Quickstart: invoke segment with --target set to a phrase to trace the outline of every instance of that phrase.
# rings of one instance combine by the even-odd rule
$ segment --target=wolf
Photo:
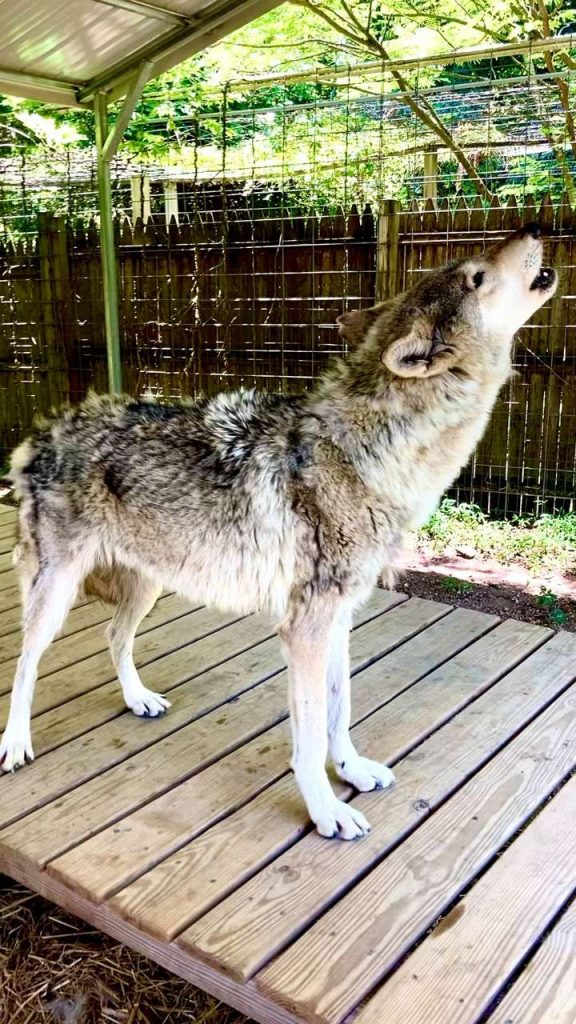
[[[23,599],[23,645],[15,676],[8,720],[0,745],[0,761],[7,772],[33,759],[30,729],[31,704],[39,659],[61,626],[81,586],[117,603],[107,636],[126,705],[137,715],[155,717],[169,708],[168,700],[143,686],[132,658],[135,631],[164,588],[217,608],[241,613],[262,612],[274,617],[288,667],[293,753],[291,764],[309,814],[322,836],[352,840],[371,830],[361,811],[336,798],[326,770],[328,755],[338,776],[359,791],[388,787],[394,780],[389,767],[359,755],[350,737],[350,683],[348,641],[352,615],[384,572],[391,576],[404,534],[426,520],[481,438],[500,388],[511,374],[511,348],[515,333],[556,290],[557,274],[544,266],[540,227],[532,222],[497,243],[485,253],[423,274],[410,291],[368,309],[343,313],[338,322],[348,350],[306,395],[286,396],[240,391],[189,402],[158,404],[126,397],[93,397],[44,423],[12,454],[11,475],[18,495],[20,540],[15,555]]]

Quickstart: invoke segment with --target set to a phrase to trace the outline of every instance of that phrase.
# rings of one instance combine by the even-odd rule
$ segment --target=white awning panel
[[[105,89],[113,99],[123,94],[129,81],[144,60],[154,62],[150,77],[173,66],[279,4],[276,0],[157,0],[55,0],[0,0],[0,91],[68,105],[89,101],[97,89]]]

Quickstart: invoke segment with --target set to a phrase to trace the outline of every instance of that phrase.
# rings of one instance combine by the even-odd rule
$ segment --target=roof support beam
[[[158,38],[142,47],[90,81],[76,82],[54,79],[0,67],[0,92],[38,100],[56,105],[81,108],[91,106],[96,92],[107,91],[109,103],[125,95],[133,76],[144,60],[154,61],[154,74],[158,74],[176,65],[187,58],[219,41],[223,37],[279,5],[278,0],[208,0],[199,12],[192,16],[173,11],[163,6],[164,0],[95,0],[100,4],[127,10],[158,21]]]
[[[130,11],[142,16],[166,22],[175,25],[183,25],[190,24],[192,19],[153,3],[148,3],[147,0],[96,0],[96,2],[109,6]]]
[[[102,159],[109,162],[115,155],[123,135],[142,93],[144,87],[153,74],[154,66],[153,61],[143,61],[135,76],[127,93],[115,124],[108,134],[102,147]]]
[[[96,132],[98,189],[100,218],[100,243],[103,286],[103,293],[109,388],[112,393],[120,393],[122,389],[122,381],[118,301],[118,286],[113,224],[113,214],[110,169],[110,162],[103,158],[103,149],[109,133],[108,124],[108,104],[106,94],[101,92],[94,97],[94,108]]]
[[[50,103],[79,107],[82,105],[78,99],[77,93],[82,86],[42,77],[28,74],[21,72],[0,69],[0,92],[11,95],[15,95]]]
[[[100,241],[108,370],[109,388],[112,393],[120,393],[122,389],[122,380],[118,292],[118,276],[114,232],[110,164],[144,87],[152,72],[154,65],[150,62],[143,62],[133,79],[114,126],[110,130],[108,119],[108,95],[101,91],[96,94],[93,103],[96,132],[97,169],[100,219]]]

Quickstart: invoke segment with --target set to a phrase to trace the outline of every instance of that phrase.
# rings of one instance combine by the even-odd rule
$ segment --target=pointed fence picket
[[[273,191],[266,201],[236,194],[218,209],[202,209],[166,223],[153,218],[116,221],[124,387],[131,392],[147,390],[166,398],[187,394],[206,394],[241,385],[294,392],[308,386],[343,344],[333,324],[343,309],[369,305],[409,286],[436,266],[479,253],[492,240],[528,220],[539,219],[546,235],[547,259],[562,272],[558,294],[521,333],[516,348],[516,376],[502,394],[483,442],[457,485],[460,497],[509,512],[530,511],[543,505],[569,508],[576,489],[576,343],[574,305],[576,294],[576,213],[565,196],[558,206],[526,196],[522,202],[495,200],[486,208],[463,197],[417,200],[403,208],[395,201],[384,201],[378,214],[369,207],[315,211],[285,207],[283,194]],[[0,447],[6,453],[26,432],[35,416],[66,400],[79,401],[89,388],[107,389],[98,228],[94,221],[69,223],[63,217],[41,214],[36,239],[0,242]]]

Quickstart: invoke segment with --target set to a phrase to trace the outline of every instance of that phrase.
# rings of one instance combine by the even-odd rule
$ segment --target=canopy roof
[[[146,76],[151,78],[175,65],[279,4],[278,0],[176,0],[52,0],[0,0],[0,92],[71,106],[90,105],[96,92],[105,91],[110,100],[126,94],[130,82],[146,61]]]

